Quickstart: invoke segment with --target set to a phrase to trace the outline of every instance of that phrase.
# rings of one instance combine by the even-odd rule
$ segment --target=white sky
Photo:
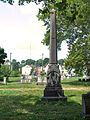
[[[44,26],[42,21],[38,21],[38,18],[35,16],[37,15],[39,6],[38,6],[33,3],[27,4],[23,6],[18,6],[18,4],[14,4],[13,6],[6,3],[0,2],[0,47],[4,48],[6,53],[7,53],[8,57],[9,60],[10,56],[10,51],[12,54],[12,59],[16,59],[18,61],[29,59],[31,58],[32,59],[36,60],[41,58],[41,54],[44,53],[44,58],[47,57],[49,57],[49,52],[48,47],[47,47],[41,43],[42,39],[44,38],[44,34],[46,30],[46,27]],[[67,46],[65,42],[62,45],[62,51],[58,52],[58,59],[65,58],[67,53]]]

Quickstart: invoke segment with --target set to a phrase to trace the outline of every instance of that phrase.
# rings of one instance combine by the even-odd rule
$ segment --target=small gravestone
[[[4,77],[4,83],[6,86],[7,82],[7,77]]]
[[[48,77],[39,75],[38,78],[36,85],[46,85],[47,83],[47,78]]]
[[[47,83],[47,77],[45,75],[43,79],[43,84],[46,85]]]
[[[28,75],[25,75],[21,77],[21,83],[31,83],[32,81],[32,76]]]
[[[42,81],[41,78],[41,76],[39,74],[36,85],[40,85]]]
[[[36,85],[43,85],[43,83],[41,75],[39,75],[37,81]]]
[[[85,117],[90,117],[90,92],[86,93],[88,94],[82,94],[82,115]]]

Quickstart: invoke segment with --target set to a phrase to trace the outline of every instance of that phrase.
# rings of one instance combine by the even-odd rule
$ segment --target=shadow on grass
[[[22,80],[20,79],[18,80],[14,80],[6,81],[9,83],[16,82],[20,82]]]
[[[83,119],[80,115],[81,109],[82,111],[82,106],[79,104],[73,101],[71,102],[60,102],[62,101],[54,102],[43,102],[41,101],[41,97],[33,95],[24,95],[18,96],[20,95],[16,95],[14,96],[0,96],[0,119],[3,120],[83,120]]]
[[[72,85],[77,86],[75,85],[82,86],[90,86],[90,82],[85,82],[81,81],[83,82],[75,81],[70,81],[72,82],[68,81],[70,82],[65,81],[63,82],[64,81],[60,82],[63,84]]]

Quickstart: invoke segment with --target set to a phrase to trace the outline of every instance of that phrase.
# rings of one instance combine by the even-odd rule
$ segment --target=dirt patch
[[[65,90],[88,90],[90,88],[86,87],[82,87],[78,88],[62,88]]]
[[[29,90],[43,90],[43,88],[10,88],[12,89],[8,88],[6,89],[0,89],[1,90],[16,90],[20,91]]]
[[[0,90],[15,90],[19,91],[30,90],[44,90],[44,88],[10,88],[12,89],[9,88],[5,89],[1,88]],[[90,89],[90,88],[86,87],[81,87],[79,88],[63,88],[63,90],[86,90]]]

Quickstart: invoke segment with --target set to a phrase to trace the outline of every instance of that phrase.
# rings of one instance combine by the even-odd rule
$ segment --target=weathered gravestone
[[[0,81],[4,83],[6,86],[7,82],[7,77],[2,77],[1,79],[0,77]]]
[[[82,94],[82,115],[85,117],[90,117],[90,92],[86,93],[88,94]]]
[[[56,35],[57,37],[56,32],[56,11],[54,9],[51,11],[50,18],[50,59],[48,67],[47,76],[47,83],[46,87],[44,91],[44,95],[42,97],[42,102],[43,100],[50,101],[54,101],[61,100],[66,101],[67,99],[68,98],[64,96],[64,92],[61,86],[60,80],[61,78],[60,74],[59,65],[57,63],[57,39]]]
[[[21,77],[21,83],[32,83],[32,76],[29,75],[25,75]]]
[[[4,77],[4,84],[7,84],[7,77]]]
[[[46,85],[47,81],[45,76],[43,76],[39,75],[38,78],[36,85]]]
[[[39,75],[37,81],[36,85],[42,85],[42,80],[41,75]]]

